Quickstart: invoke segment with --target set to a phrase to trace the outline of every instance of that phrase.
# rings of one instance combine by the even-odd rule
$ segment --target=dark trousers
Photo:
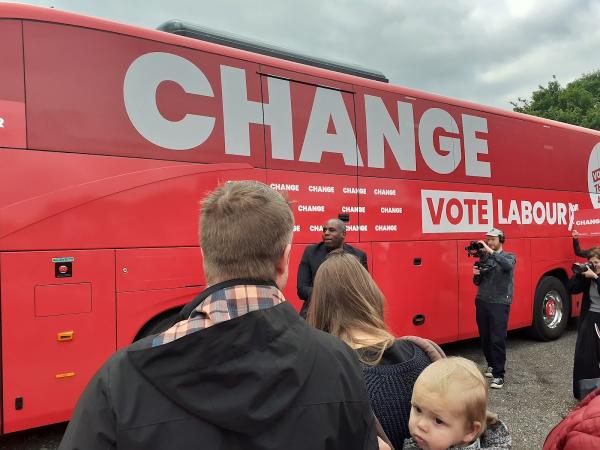
[[[573,381],[573,391],[574,397],[580,400],[588,393],[585,386],[580,386],[581,380],[587,380],[587,382],[595,385],[594,380],[600,380],[600,337],[596,330],[596,326],[600,327],[600,313],[588,311],[584,316],[580,318],[574,358]]]
[[[494,303],[488,303],[476,300],[476,319],[481,341],[482,349],[488,364],[492,369],[493,378],[504,378],[506,358],[506,348],[507,328],[510,309],[510,305]]]

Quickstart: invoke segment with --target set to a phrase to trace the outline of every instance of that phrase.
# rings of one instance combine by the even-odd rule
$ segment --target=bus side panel
[[[1,253],[2,315],[3,392],[4,432],[11,432],[67,420],[79,396],[92,375],[115,349],[115,313],[114,250],[63,250],[51,252]]]
[[[265,182],[264,170],[250,168],[242,164],[186,164],[171,162],[45,152],[6,150],[0,154],[0,171],[0,175],[7,175],[3,180],[9,185],[21,186],[23,180],[32,180],[20,189],[0,191],[0,249],[5,250],[27,250],[60,248],[120,248],[197,246],[198,242],[199,203],[208,192],[224,181],[239,179],[255,179]]]
[[[358,198],[356,191],[356,176],[329,174],[325,176],[321,174],[273,170],[267,170],[267,183],[273,188],[283,193],[290,200],[296,226],[293,239],[294,243],[319,243],[322,239],[322,227],[328,219],[337,218],[339,213],[347,213],[350,219],[347,226],[346,242],[353,243],[359,240],[358,226],[359,222],[356,210]]]
[[[458,333],[458,287],[456,277],[457,252],[455,243],[446,241],[421,242],[378,242],[372,244],[373,276],[386,298],[386,321],[395,335],[416,335],[434,340],[439,343],[456,341]]]
[[[244,162],[256,167],[265,167],[259,68],[257,64],[173,45],[84,28],[39,22],[24,22],[24,30],[29,148],[209,163],[225,163]],[[229,97],[222,96],[226,78]]]
[[[130,344],[145,324],[163,312],[179,307],[191,301],[196,294],[202,290],[205,285],[200,247],[181,247],[174,248],[116,249],[117,328],[117,346],[121,347]]]
[[[3,44],[0,49],[0,147],[26,148],[25,106],[22,32],[22,21],[10,20],[0,20],[0,40]]]
[[[359,175],[392,178],[402,178],[486,185],[578,191],[587,191],[588,164],[592,150],[599,140],[598,132],[590,130],[578,132],[564,128],[561,124],[549,122],[544,124],[531,120],[506,117],[488,112],[457,106],[449,102],[433,101],[414,93],[406,96],[401,88],[390,86],[389,92],[356,86],[355,96],[358,145],[367,164],[359,168]],[[598,161],[593,161],[593,170],[598,167]]]

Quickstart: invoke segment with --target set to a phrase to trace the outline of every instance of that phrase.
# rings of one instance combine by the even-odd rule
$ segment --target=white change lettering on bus
[[[309,192],[330,193],[335,193],[335,189],[334,186],[319,186],[311,185],[307,188]]]
[[[374,195],[381,196],[396,196],[396,190],[394,189],[374,189]]]
[[[399,214],[403,213],[403,208],[401,207],[381,207],[380,212],[386,214]]]
[[[211,84],[201,70],[189,60],[176,55],[160,52],[155,52],[142,55],[132,62],[125,75],[123,91],[125,108],[132,123],[142,136],[156,145],[172,150],[188,150],[198,146],[205,142],[212,132],[215,124],[215,117],[188,114],[182,119],[178,121],[167,120],[161,113],[156,102],[156,92],[159,85],[165,81],[172,81],[178,83],[186,93],[210,97],[214,96]]]
[[[368,231],[368,226],[366,225],[346,225],[346,230],[349,231]]]
[[[365,213],[365,207],[363,206],[357,206],[359,207],[351,206],[342,206],[341,211],[341,212],[346,213]]]
[[[508,224],[522,224],[526,225],[531,224],[567,225],[568,204],[557,202],[542,202],[540,201],[532,202],[524,200],[518,201],[511,199],[508,205],[501,200],[497,200],[498,222],[499,225]]]
[[[299,185],[297,184],[285,184],[271,183],[270,186],[272,189],[280,191],[290,191],[299,192]]]
[[[323,225],[310,225],[309,228],[310,231],[317,231],[322,232],[323,230]]]
[[[0,117],[0,128],[4,128],[4,124],[5,120],[4,118]]]
[[[375,225],[375,231],[397,231],[397,225],[393,224],[395,225]]]
[[[298,205],[297,210],[300,212],[325,212],[325,206],[323,205]]]
[[[365,188],[345,187],[343,187],[342,192],[345,194],[357,194],[366,195],[367,192]]]
[[[401,171],[416,171],[417,140],[422,159],[429,169],[439,174],[450,174],[462,166],[466,176],[491,178],[490,162],[479,160],[479,155],[488,155],[487,140],[481,137],[488,133],[487,119],[462,113],[460,126],[450,113],[440,108],[428,108],[422,114],[416,123],[412,103],[397,101],[393,118],[381,97],[366,95],[362,98],[356,97],[356,102],[364,101],[367,144],[367,167],[384,169],[386,147],[390,151]],[[130,64],[124,79],[123,96],[126,110],[132,124],[145,139],[163,148],[173,150],[191,150],[203,144],[214,132],[216,117],[188,113],[180,121],[171,121],[162,115],[157,104],[157,88],[165,81],[176,82],[187,93],[202,97],[214,98],[213,86],[200,68],[182,56],[161,52],[150,52],[139,57]],[[248,100],[246,70],[221,64],[220,79],[223,117],[224,153],[230,155],[250,156],[250,126],[254,124],[268,126],[273,159],[294,161],[293,108],[290,81],[267,76],[266,93],[270,102]],[[301,143],[299,161],[319,164],[324,153],[340,154],[347,166],[363,166],[361,152],[357,145],[352,121],[341,91],[316,87],[305,136],[296,137]],[[329,133],[330,122],[335,126],[335,132]]]
[[[422,228],[423,233],[485,232],[493,227],[493,201],[491,193],[421,190]]]
[[[597,219],[591,219],[579,220],[575,221],[575,225],[577,226],[596,225],[600,224],[600,219],[596,218]]]

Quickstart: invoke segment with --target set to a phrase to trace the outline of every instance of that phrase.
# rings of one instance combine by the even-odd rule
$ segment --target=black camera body
[[[596,271],[594,265],[590,262],[586,262],[588,263],[573,263],[572,266],[572,270],[575,275],[579,275],[585,272],[589,269],[590,269],[594,272]]]
[[[492,270],[494,266],[484,263],[480,262],[482,261],[478,261],[474,263],[474,267],[475,267],[479,270],[481,275],[485,275],[486,274]]]
[[[467,256],[470,257],[475,257],[480,258],[486,253],[482,250],[484,249],[484,245],[480,242],[476,241],[471,241],[469,245],[464,248],[467,252]]]
[[[494,265],[490,264],[487,260],[483,262],[479,260],[474,263],[474,267],[479,270],[479,274],[473,276],[473,280],[476,285],[479,285],[483,278],[493,271]]]

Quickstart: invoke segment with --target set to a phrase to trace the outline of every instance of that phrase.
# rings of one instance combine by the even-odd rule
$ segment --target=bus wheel
[[[145,324],[142,328],[137,334],[134,340],[135,341],[139,340],[150,335],[157,334],[167,330],[169,328],[175,323],[176,317],[180,313],[181,308],[177,308],[170,310],[166,311],[150,320],[149,322]]]
[[[533,314],[532,333],[535,338],[545,341],[556,339],[562,334],[566,327],[570,314],[570,299],[565,287],[561,281],[557,278],[552,276],[544,276],[536,288]]]

